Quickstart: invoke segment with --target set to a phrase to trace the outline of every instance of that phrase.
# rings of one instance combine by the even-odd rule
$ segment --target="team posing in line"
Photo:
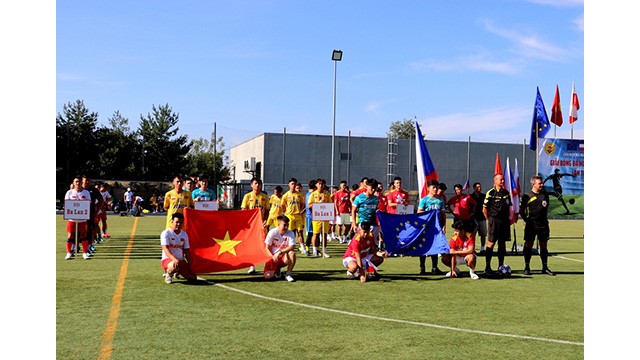
[[[358,189],[350,190],[345,180],[333,194],[329,193],[324,179],[312,180],[309,184],[310,189],[306,196],[302,194],[302,185],[293,177],[289,182],[289,191],[283,194],[280,185],[274,189],[274,194],[269,197],[262,191],[262,181],[255,177],[251,182],[252,191],[243,196],[241,209],[260,209],[264,220],[265,246],[274,257],[265,264],[264,279],[282,278],[281,269],[286,267],[285,280],[294,281],[291,274],[296,262],[295,250],[298,245],[302,254],[318,257],[320,237],[323,257],[329,258],[326,247],[327,234],[337,232],[337,239],[342,243],[348,241],[347,231],[352,237],[343,257],[343,263],[349,278],[359,278],[363,282],[380,277],[376,269],[389,254],[381,249],[383,242],[376,216],[377,211],[396,213],[398,205],[409,205],[409,195],[402,187],[402,180],[396,177],[392,188],[385,196],[382,186],[374,179],[363,178]],[[474,183],[474,191],[471,195],[463,194],[463,187],[459,184],[454,185],[455,195],[447,201],[444,192],[447,187],[435,180],[428,181],[428,194],[419,201],[417,212],[438,211],[441,228],[446,234],[446,212],[452,212],[454,219],[449,254],[441,254],[441,262],[451,269],[445,273],[438,269],[438,255],[431,255],[432,266],[431,273],[454,277],[460,276],[458,265],[467,264],[470,277],[475,280],[480,278],[475,272],[477,256],[475,250],[475,236],[479,235],[481,239],[480,255],[484,253],[486,260],[485,275],[492,275],[491,263],[496,243],[499,269],[503,266],[506,253],[506,242],[511,240],[510,232],[511,218],[509,211],[512,200],[504,186],[504,175],[496,174],[493,188],[483,195],[480,183]],[[180,274],[188,280],[196,279],[188,267],[188,236],[180,230],[183,221],[182,212],[185,207],[194,207],[194,202],[215,200],[215,193],[209,189],[207,179],[200,179],[198,188],[192,192],[182,186],[182,178],[176,176],[173,181],[174,189],[166,193],[164,204],[167,215],[167,229],[161,234],[162,260],[166,282],[171,283],[173,274]],[[524,238],[525,275],[531,275],[530,262],[534,240],[538,238],[543,274],[554,275],[547,265],[548,256],[549,224],[547,217],[549,199],[540,176],[533,176],[531,180],[531,191],[522,197],[519,215],[525,221]],[[336,217],[334,222],[312,220],[311,211],[314,203],[333,203]],[[420,274],[425,274],[426,256],[420,256]],[[251,266],[249,273],[255,273],[255,267]],[[305,228],[307,233],[306,245],[304,237]]]

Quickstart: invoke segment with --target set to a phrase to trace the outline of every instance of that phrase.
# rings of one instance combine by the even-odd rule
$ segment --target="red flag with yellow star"
[[[184,212],[184,229],[189,237],[191,271],[197,274],[220,272],[234,270],[264,263],[272,257],[264,245],[265,235],[260,209],[213,211],[191,209],[187,208]]]

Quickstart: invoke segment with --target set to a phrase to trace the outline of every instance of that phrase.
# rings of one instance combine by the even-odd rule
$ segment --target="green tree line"
[[[68,186],[75,175],[87,174],[95,179],[147,181],[171,181],[172,175],[206,175],[212,184],[214,177],[219,183],[230,179],[222,136],[214,139],[213,131],[210,138],[189,139],[186,135],[179,135],[179,116],[168,104],[160,105],[152,105],[152,110],[145,115],[141,114],[138,128],[134,130],[130,128],[128,119],[116,111],[109,117],[107,126],[98,126],[99,115],[86,107],[83,100],[78,100],[63,105],[63,111],[56,116],[56,183]]]

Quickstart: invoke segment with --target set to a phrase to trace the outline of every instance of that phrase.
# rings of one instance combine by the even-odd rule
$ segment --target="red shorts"
[[[101,213],[96,214],[96,222],[100,221],[98,220],[102,220],[106,221],[107,219],[107,212],[103,210],[103,211],[99,212]]]
[[[78,223],[70,221],[68,221],[67,224],[66,230],[68,233],[75,234],[76,228],[76,223],[78,226],[78,233],[81,234],[85,234],[88,230],[88,225],[87,221],[80,222]]]
[[[179,260],[178,265],[178,273],[185,278],[189,279],[190,278],[195,278],[195,275],[191,272],[189,264],[184,260]],[[166,258],[161,261],[161,265],[164,270],[166,271],[169,263],[172,261],[170,258]]]
[[[275,272],[283,267],[287,266],[286,265],[283,260],[285,255],[281,253],[278,257],[276,261],[273,261],[273,259],[271,259],[265,263],[264,272],[272,271]]]

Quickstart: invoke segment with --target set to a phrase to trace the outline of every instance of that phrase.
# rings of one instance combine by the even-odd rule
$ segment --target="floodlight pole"
[[[334,169],[335,147],[335,138],[336,116],[336,91],[337,69],[337,62],[342,60],[342,50],[333,50],[332,57],[333,62],[334,60],[334,70],[333,93],[333,120],[332,133],[331,156],[331,163],[330,186],[334,186]]]

